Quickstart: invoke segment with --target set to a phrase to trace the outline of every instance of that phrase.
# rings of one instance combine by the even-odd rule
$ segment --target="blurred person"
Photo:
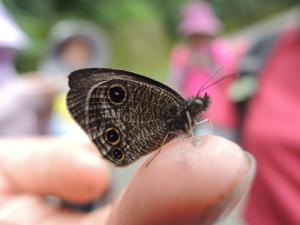
[[[241,150],[239,146],[225,139],[214,136],[207,136],[203,137],[193,137],[180,139],[163,146],[160,155],[147,167],[143,164],[125,189],[112,203],[88,213],[83,213],[73,210],[67,210],[61,206],[60,202],[53,198],[56,197],[75,204],[88,202],[104,194],[112,181],[107,165],[99,156],[98,150],[92,145],[77,139],[47,137],[31,138],[0,138],[0,198],[1,202],[0,217],[0,224],[40,224],[57,225],[70,224],[74,225],[87,224],[107,225],[111,224],[126,225],[165,225],[212,224],[224,217],[248,190],[254,174],[255,164],[252,157]],[[154,157],[150,155],[148,160]]]
[[[208,2],[202,1],[194,1],[186,4],[182,11],[182,19],[178,27],[179,32],[185,39],[184,43],[177,44],[171,54],[171,70],[170,79],[172,86],[184,96],[188,98],[196,95],[202,85],[214,76],[216,81],[217,77],[235,72],[235,65],[237,58],[237,54],[233,54],[233,50],[225,40],[217,37],[221,27],[221,23],[214,13],[213,9]],[[224,91],[229,83],[230,79],[223,81],[204,90],[210,95],[213,100],[210,107],[204,116],[209,119],[214,123],[219,124],[223,122],[227,112],[221,112],[224,105],[230,104],[227,98],[222,97],[225,95]],[[221,124],[226,127],[229,124]]]
[[[0,1],[0,25],[1,29],[0,42],[0,109],[0,135],[8,135],[41,134],[46,132],[47,123],[49,116],[49,110],[51,103],[51,99],[52,91],[51,87],[41,80],[33,77],[28,77],[24,78],[19,76],[16,72],[14,62],[17,51],[25,47],[25,45],[29,42],[28,38],[17,25],[2,3]]]
[[[257,160],[257,174],[244,211],[244,218],[247,225],[275,225],[300,224],[299,210],[300,206],[300,196],[299,185],[300,181],[299,168],[300,163],[299,158],[300,141],[297,129],[300,125],[299,115],[300,111],[299,65],[300,59],[300,24],[296,27],[285,29],[279,33],[263,37],[255,42],[242,58],[238,72],[240,76],[235,82],[230,81],[224,89],[222,103],[218,102],[219,110],[214,111],[213,119],[217,113],[218,120],[211,119],[215,127],[222,130],[224,134],[238,140],[244,149],[251,152]],[[220,87],[222,82],[208,89]],[[211,92],[213,105],[215,97]],[[233,130],[236,129],[235,136]]]
[[[300,72],[299,68],[300,56],[300,23],[299,26],[291,28],[285,29],[280,33],[261,38],[251,47],[241,62],[240,77],[233,85],[231,89],[231,97],[237,105],[237,112],[239,112],[238,133],[243,148],[251,152],[256,158],[258,165],[257,175],[245,210],[245,219],[248,225],[273,225],[300,224],[300,191],[299,186],[300,180],[300,176],[299,172],[300,168],[300,142],[299,133],[300,121],[299,117],[300,113]]]
[[[104,67],[108,65],[110,61],[110,44],[106,32],[96,25],[91,22],[80,20],[63,20],[54,25],[50,31],[49,36],[49,50],[47,55],[40,68],[44,75],[51,77],[59,76],[66,79],[66,74],[68,74],[75,70],[87,67]]]
[[[49,51],[41,65],[40,71],[47,79],[53,83],[60,85],[61,93],[55,98],[54,107],[54,111],[49,128],[49,132],[56,135],[67,134],[74,134],[81,133],[71,120],[65,105],[65,95],[68,87],[67,84],[67,75],[75,70],[88,67],[105,67],[109,64],[110,58],[110,45],[106,32],[91,22],[80,20],[63,20],[54,25],[49,34]]]

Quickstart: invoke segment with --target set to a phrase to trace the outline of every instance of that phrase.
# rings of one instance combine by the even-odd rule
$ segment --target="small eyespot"
[[[122,162],[125,157],[125,154],[124,153],[121,149],[117,148],[116,148],[111,151],[111,155],[113,158],[115,160],[120,162],[121,160]]]
[[[104,133],[104,136],[105,142],[106,140],[109,144],[113,145],[117,145],[120,141],[121,137],[120,139],[120,133],[118,129],[111,127],[107,129],[106,129]]]
[[[115,84],[110,87],[108,91],[108,97],[111,103],[118,105],[122,104],[125,100],[127,96],[127,94],[126,90],[123,86],[119,84]]]

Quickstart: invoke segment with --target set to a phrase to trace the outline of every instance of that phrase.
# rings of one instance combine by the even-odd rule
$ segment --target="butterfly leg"
[[[145,166],[145,167],[149,166],[149,165],[160,152],[161,151],[161,147],[164,145],[167,140],[167,139],[171,133],[172,134],[178,135],[178,133],[174,132],[168,132],[164,139],[163,140],[162,144],[160,146],[153,157],[149,160]]]
[[[213,125],[209,119],[204,119],[204,120],[197,122],[196,123],[195,129],[192,130],[193,136],[200,136],[207,135],[215,132],[214,131]],[[193,144],[195,144],[195,146],[198,139],[193,139]],[[203,124],[207,123],[207,121],[209,125],[205,125],[202,127],[199,126],[202,124]]]
[[[210,120],[208,119],[204,119],[204,120],[197,122],[196,121],[196,125],[199,125],[206,122],[210,122],[209,123],[212,129],[213,127],[213,126]]]

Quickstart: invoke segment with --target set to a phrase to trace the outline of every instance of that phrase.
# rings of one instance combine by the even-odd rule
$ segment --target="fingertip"
[[[99,154],[92,152],[84,151],[86,152],[80,152],[74,155],[74,156],[64,168],[61,168],[62,172],[57,176],[57,181],[58,179],[56,190],[64,200],[74,203],[85,203],[95,199],[104,194],[107,190],[109,186],[110,180],[110,175],[109,170],[105,162],[101,158]]]

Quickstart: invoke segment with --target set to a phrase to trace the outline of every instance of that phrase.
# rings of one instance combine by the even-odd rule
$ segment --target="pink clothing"
[[[299,130],[300,126],[300,72],[299,68],[300,58],[300,31],[293,30],[283,35],[272,52],[272,56],[270,57],[261,74],[258,75],[259,81],[259,89],[250,103],[248,111],[245,120],[242,135],[242,139],[245,149],[253,153],[257,161],[258,167],[257,174],[245,213],[245,217],[248,224],[253,225],[295,225],[300,224],[300,134]]]
[[[226,74],[234,73],[235,69],[235,63],[237,59],[229,50],[228,44],[222,40],[216,40],[209,45],[204,47],[199,47],[199,49],[192,49],[186,46],[182,45],[177,46],[173,51],[171,57],[171,81],[174,88],[185,97],[191,97],[196,95],[200,87],[213,76],[216,76],[215,80]],[[229,106],[232,105],[226,95],[225,91],[231,79],[223,81],[204,90],[202,94],[207,92],[213,100],[205,116],[213,122],[226,127],[231,126],[236,123],[234,121],[235,116],[229,116],[234,114],[233,108]],[[224,108],[233,109],[225,111]]]

